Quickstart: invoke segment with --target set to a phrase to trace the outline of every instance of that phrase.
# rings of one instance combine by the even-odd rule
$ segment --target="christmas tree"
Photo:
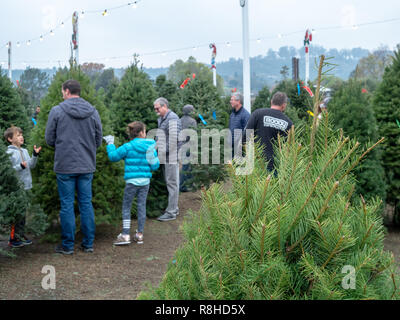
[[[209,130],[210,137],[209,142],[210,147],[209,151],[209,163],[201,164],[201,154],[194,152],[192,156],[199,162],[191,166],[191,172],[192,178],[187,180],[187,184],[196,190],[202,186],[208,187],[212,182],[223,180],[226,174],[224,166],[224,142],[225,136],[222,130],[228,128],[229,115],[226,111],[226,108],[218,93],[218,90],[209,79],[197,77],[194,79],[190,80],[186,86],[179,91],[178,98],[178,104],[181,112],[183,105],[189,104],[194,106],[194,116],[198,123],[197,129],[198,139],[198,149],[202,153],[208,150],[201,150],[202,141],[201,137],[205,130]],[[219,164],[212,164],[212,140],[218,139],[220,141],[219,158]]]
[[[21,128],[24,133],[25,139],[27,139],[29,135],[30,127],[27,114],[25,109],[21,102],[21,98],[9,79],[4,73],[0,67],[0,126],[2,133],[8,128],[12,126],[16,126]]]
[[[128,67],[118,86],[113,95],[112,99],[111,110],[113,115],[114,131],[116,135],[119,139],[120,143],[117,147],[129,141],[126,129],[128,124],[134,121],[142,121],[146,126],[147,131],[157,128],[157,116],[154,110],[153,104],[157,96],[156,92],[148,75],[142,69],[138,67],[139,61],[135,60],[134,64]],[[148,196],[146,212],[147,216],[151,217],[155,217],[160,215],[167,205],[167,188],[161,170],[154,172],[150,184],[150,188]],[[135,203],[132,208],[132,211],[135,212]]]
[[[159,287],[142,293],[140,299],[279,299],[398,299],[400,295],[393,254],[384,251],[383,245],[384,231],[379,210],[381,202],[375,199],[368,203],[361,196],[357,202],[350,202],[356,183],[351,172],[373,148],[376,144],[362,153],[356,141],[330,129],[329,121],[325,116],[318,125],[314,117],[312,128],[307,126],[290,130],[287,140],[278,139],[275,149],[277,177],[266,170],[259,145],[255,150],[254,169],[246,175],[236,175],[237,164],[230,165],[230,175],[233,185],[230,191],[226,191],[221,184],[214,184],[208,191],[204,190],[202,206],[198,213],[192,213],[183,226],[186,242],[177,250]],[[319,105],[319,85],[317,87],[314,103],[315,113]],[[319,70],[319,84],[324,60],[322,55]]]
[[[171,81],[172,80],[167,80],[166,75],[162,74],[157,77],[155,81],[155,85],[154,86],[156,90],[159,97],[163,97],[167,99],[169,103],[170,107],[175,113],[180,114],[182,110],[179,110],[179,107],[183,107],[178,105],[177,101],[178,95],[178,85]]]
[[[335,94],[329,104],[329,114],[336,128],[342,128],[345,135],[358,140],[362,146],[378,139],[378,130],[375,116],[370,102],[368,93],[362,91],[362,87],[361,82],[351,80],[342,86]],[[385,174],[381,162],[381,151],[378,147],[371,151],[367,159],[354,171],[357,181],[355,195],[362,194],[367,201],[376,196],[384,200],[386,198],[385,187]]]
[[[397,50],[395,51],[392,64],[385,69],[382,81],[374,94],[373,103],[376,118],[378,123],[379,135],[385,137],[385,141],[383,147],[383,166],[385,170],[387,184],[388,185],[386,202],[395,207],[395,222],[400,225],[400,160],[399,156],[400,152],[400,66],[400,45]]]
[[[268,108],[270,107],[270,103],[271,95],[268,86],[264,86],[258,93],[257,97],[256,97],[254,102],[251,107],[252,111],[252,112],[257,109],[262,108]]]
[[[271,96],[278,91],[285,92],[288,97],[288,105],[286,113],[292,120],[295,126],[300,125],[300,120],[303,124],[309,122],[311,118],[309,111],[313,111],[313,106],[312,99],[309,94],[304,88],[304,84],[300,83],[297,83],[292,80],[284,80],[279,83],[274,89],[271,94]],[[299,119],[299,121],[296,120]]]
[[[56,106],[63,101],[61,90],[62,85],[66,80],[73,79],[79,81],[81,86],[81,97],[93,105],[99,113],[101,119],[103,130],[103,135],[112,134],[112,130],[109,112],[98,97],[93,86],[90,82],[89,77],[82,73],[79,69],[74,68],[72,69],[60,69],[55,76],[49,88],[48,94],[41,100],[41,115],[38,119],[38,123],[32,131],[32,143],[42,147],[41,155],[33,175],[35,200],[39,202],[41,206],[51,221],[57,221],[60,208],[56,178],[53,168],[54,162],[54,149],[47,145],[44,138],[46,125],[49,113],[52,107]],[[97,151],[96,160],[96,172],[95,172],[92,186],[93,196],[93,203],[96,219],[96,223],[109,223],[115,221],[119,221],[122,201],[123,189],[123,165],[120,163],[111,163],[108,159],[105,142]]]
[[[6,152],[6,147],[2,140],[0,143],[0,234],[3,235],[8,236],[11,230],[11,226],[20,220],[26,215],[27,220],[26,221],[25,232],[37,235],[42,234],[47,226],[46,217],[40,207],[33,205],[32,206],[30,193],[24,190],[23,184],[18,179],[15,171],[12,167],[9,156]],[[8,253],[1,250],[0,248],[0,253],[6,254]]]

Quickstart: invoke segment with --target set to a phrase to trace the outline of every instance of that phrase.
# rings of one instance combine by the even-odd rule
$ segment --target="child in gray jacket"
[[[38,154],[40,153],[41,147],[37,148],[36,145],[34,146],[32,159],[29,155],[28,151],[22,147],[24,140],[22,129],[18,127],[12,126],[5,131],[4,134],[5,140],[10,144],[8,147],[6,152],[10,155],[10,159],[19,179],[23,184],[25,190],[30,190],[32,187],[32,178],[30,169],[36,166]],[[25,222],[25,216],[23,219],[12,226],[10,235],[9,246],[16,248],[31,244],[33,242],[24,236]]]

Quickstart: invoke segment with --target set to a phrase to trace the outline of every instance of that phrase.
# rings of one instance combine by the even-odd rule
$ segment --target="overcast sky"
[[[108,67],[126,67],[132,60],[132,53],[138,53],[145,67],[166,67],[178,59],[186,60],[191,54],[199,61],[209,64],[211,59],[211,51],[208,46],[211,42],[217,43],[217,52],[216,63],[227,60],[231,57],[237,58],[242,55],[242,11],[238,0],[139,0],[136,9],[125,5],[135,0],[2,0],[3,8],[0,21],[0,59],[3,68],[7,68],[7,49],[5,45],[8,41],[12,41],[13,69],[22,69],[28,65],[41,68],[66,65],[70,55],[70,43],[72,31],[71,17],[74,11],[85,12],[84,18],[80,17],[79,21],[80,63],[89,62],[102,62]],[[392,50],[400,41],[400,0],[337,0],[333,1],[319,0],[248,0],[249,6],[250,56],[264,55],[270,49],[277,49],[282,46],[302,47],[306,28],[314,29],[312,45],[319,45],[329,48],[347,48],[360,47],[372,50],[382,45],[386,45]],[[103,16],[101,11],[119,6],[124,6],[119,9],[109,10],[108,16]],[[359,25],[392,19],[398,20],[384,23]],[[26,41],[35,39],[29,47]],[[40,35],[44,35],[44,41],[39,41]],[[53,29],[53,37],[48,33]],[[183,48],[187,49],[172,52]],[[63,21],[65,26],[61,27]]]

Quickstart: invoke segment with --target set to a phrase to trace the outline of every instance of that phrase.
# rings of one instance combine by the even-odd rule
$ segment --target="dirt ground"
[[[55,299],[60,300],[135,299],[140,291],[146,288],[145,282],[150,282],[153,286],[157,286],[166,271],[169,261],[173,259],[174,253],[181,243],[183,238],[180,229],[184,216],[189,209],[198,210],[201,202],[200,191],[194,192],[181,193],[179,202],[180,214],[176,220],[167,222],[160,222],[155,219],[147,219],[145,226],[144,239],[144,244],[139,245],[133,242],[130,246],[113,246],[112,244],[116,237],[121,231],[121,227],[105,226],[97,226],[94,247],[94,253],[84,253],[77,248],[80,244],[81,236],[77,235],[74,255],[66,256],[54,252],[55,244],[39,243],[39,239],[35,239],[32,245],[17,249],[17,258],[11,258],[0,255],[0,300],[18,300],[22,299],[39,300]],[[42,273],[42,268],[46,265],[54,266],[56,273],[56,289],[43,290],[41,283],[46,274]],[[7,247],[7,241],[3,239],[0,243],[1,248]],[[132,220],[133,233],[137,225],[137,220]]]
[[[113,240],[120,231],[120,227],[104,226],[97,226],[94,253],[84,253],[76,249],[74,255],[66,256],[54,253],[55,244],[41,243],[36,238],[33,245],[18,249],[16,258],[5,257],[0,255],[0,300],[19,300],[23,299],[38,300],[88,300],[119,299],[124,300],[135,299],[140,291],[146,288],[145,283],[150,282],[153,286],[157,286],[166,271],[169,261],[173,259],[174,253],[181,243],[183,238],[179,228],[188,209],[199,210],[201,201],[200,192],[192,193],[181,193],[179,204],[181,214],[176,221],[160,222],[154,219],[146,219],[144,245],[133,243],[129,246],[112,246]],[[390,229],[385,239],[385,247],[394,253],[397,266],[400,272],[400,229]],[[41,285],[44,275],[41,268],[46,265],[54,266],[56,273],[56,289],[44,290]],[[0,241],[0,247],[6,247],[8,241]],[[80,235],[78,234],[76,244],[80,243]],[[135,219],[132,224],[132,230],[136,225]]]

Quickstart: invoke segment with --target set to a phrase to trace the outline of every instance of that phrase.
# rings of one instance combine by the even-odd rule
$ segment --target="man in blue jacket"
[[[93,252],[93,244],[95,233],[95,222],[92,201],[92,186],[93,174],[96,168],[96,149],[102,144],[102,126],[98,111],[89,103],[80,97],[81,88],[79,82],[75,80],[67,80],[62,86],[63,102],[51,109],[49,115],[45,133],[45,138],[48,145],[55,148],[54,169],[56,174],[61,207],[60,216],[62,235],[62,243],[56,247],[56,253],[69,254],[74,253],[75,227],[74,201],[76,188],[79,207],[82,233],[84,237],[80,248],[86,252]]]
[[[231,96],[230,103],[232,107],[232,112],[230,116],[229,123],[229,128],[231,132],[232,150],[232,158],[235,154],[235,145],[238,149],[238,147],[242,139],[243,132],[246,127],[247,122],[250,116],[249,112],[243,107],[243,97],[240,93],[235,93]],[[238,155],[242,155],[237,151]],[[235,135],[235,130],[237,131]]]

